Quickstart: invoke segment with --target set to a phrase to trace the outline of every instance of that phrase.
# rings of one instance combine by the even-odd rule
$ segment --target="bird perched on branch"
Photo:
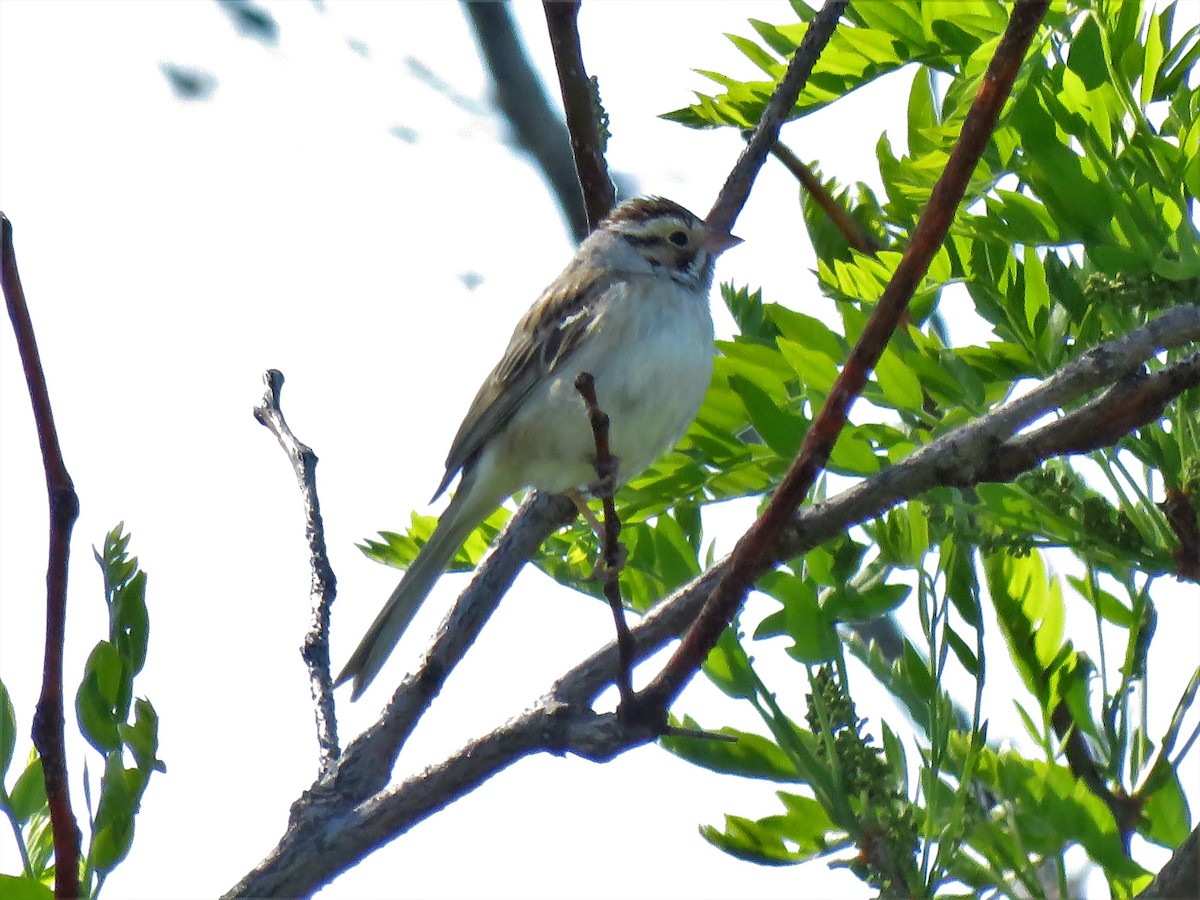
[[[714,348],[709,296],[716,256],[741,241],[726,231],[710,229],[703,220],[669,199],[636,198],[620,205],[585,239],[566,268],[542,294],[517,325],[503,357],[481,386],[451,445],[435,500],[461,471],[458,488],[434,530],[337,678],[336,685],[354,680],[352,699],[357,699],[374,678],[434,584],[472,530],[512,493],[524,487],[576,496],[596,483],[594,439],[584,402],[573,384],[580,372],[592,373],[599,406],[608,415],[611,452],[617,463],[613,488],[638,475],[679,440],[697,413],[711,378]]]

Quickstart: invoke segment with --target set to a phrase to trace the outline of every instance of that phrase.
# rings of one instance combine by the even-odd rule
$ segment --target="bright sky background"
[[[285,372],[284,411],[299,437],[314,447],[330,552],[339,581],[332,654],[344,661],[397,578],[361,556],[353,543],[426,510],[451,434],[520,315],[568,259],[572,248],[538,172],[508,145],[469,31],[456,3],[405,3],[266,3],[282,29],[276,50],[238,36],[213,2],[0,2],[0,204],[15,224],[16,247],[66,458],[83,506],[74,534],[66,679],[72,693],[90,646],[107,630],[98,570],[88,549],[122,519],[149,578],[152,645],[136,690],[156,704],[166,776],[151,781],[131,855],[104,888],[108,898],[219,895],[266,854],[284,830],[288,806],[316,775],[316,750],[306,675],[298,651],[309,616],[309,575],[298,495],[289,465],[271,435],[251,418],[268,366]],[[545,756],[523,761],[337,880],[321,897],[721,897],[870,896],[858,879],[819,863],[803,868],[757,869],[716,852],[696,835],[697,824],[777,812],[770,787],[700,771],[648,746],[605,766]],[[750,34],[746,18],[792,21],[786,2],[670,3],[587,3],[581,21],[586,61],[612,119],[611,166],[703,215],[741,147],[732,131],[696,133],[655,118],[710,87],[693,66],[749,78],[757,73],[721,33]],[[560,672],[611,637],[608,610],[526,572],[400,757],[403,778],[530,705]],[[19,714],[23,758],[42,652],[46,507],[32,417],[9,329],[0,344],[0,670]],[[736,229],[747,243],[722,259],[718,278],[766,287],[768,299],[820,311],[791,176],[768,163]],[[874,144],[885,128],[902,149],[906,75],[784,130],[793,147],[842,179],[875,182]],[[338,707],[343,742],[370,723],[467,577],[450,576],[440,585],[365,700]],[[1198,603],[1160,606],[1159,635],[1179,635],[1179,655],[1167,652],[1154,674],[1160,732],[1195,659]],[[209,102],[180,103],[157,68],[162,61],[209,69],[220,81]],[[711,725],[754,723],[699,683],[675,707]],[[538,3],[517,7],[530,53],[544,72],[554,72]],[[1020,732],[1002,680],[987,704],[994,734]],[[75,804],[82,816],[81,763],[88,751],[79,739],[69,747]],[[10,834],[0,835],[0,868],[17,870]],[[1200,770],[1194,753],[1184,776],[1195,804]],[[742,507],[723,517],[731,539],[749,512]],[[410,59],[433,71],[443,91],[416,75]],[[351,39],[370,48],[365,59],[346,46]],[[718,331],[731,330],[718,300]]]

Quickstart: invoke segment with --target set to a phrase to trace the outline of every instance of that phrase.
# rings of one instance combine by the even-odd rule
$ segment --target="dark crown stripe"
[[[698,217],[677,203],[662,197],[639,197],[624,202],[608,215],[603,224],[612,225],[624,223],[638,224],[658,218],[673,216],[686,223],[694,224],[700,221]]]

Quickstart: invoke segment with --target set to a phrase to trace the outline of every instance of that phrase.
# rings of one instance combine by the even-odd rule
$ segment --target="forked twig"
[[[329,645],[330,606],[336,594],[336,578],[328,558],[316,481],[315,468],[318,460],[311,448],[297,439],[287,423],[280,405],[280,394],[284,381],[283,373],[271,368],[264,375],[266,390],[261,404],[253,410],[255,419],[274,434],[291,462],[301,491],[312,574],[311,591],[312,617],[301,650],[308,672],[313,700],[319,750],[319,779],[323,780],[334,768],[340,755],[330,666]]]

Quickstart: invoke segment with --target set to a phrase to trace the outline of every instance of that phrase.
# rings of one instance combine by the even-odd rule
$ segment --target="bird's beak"
[[[726,231],[710,231],[702,243],[702,248],[714,257],[741,243],[742,239]]]

